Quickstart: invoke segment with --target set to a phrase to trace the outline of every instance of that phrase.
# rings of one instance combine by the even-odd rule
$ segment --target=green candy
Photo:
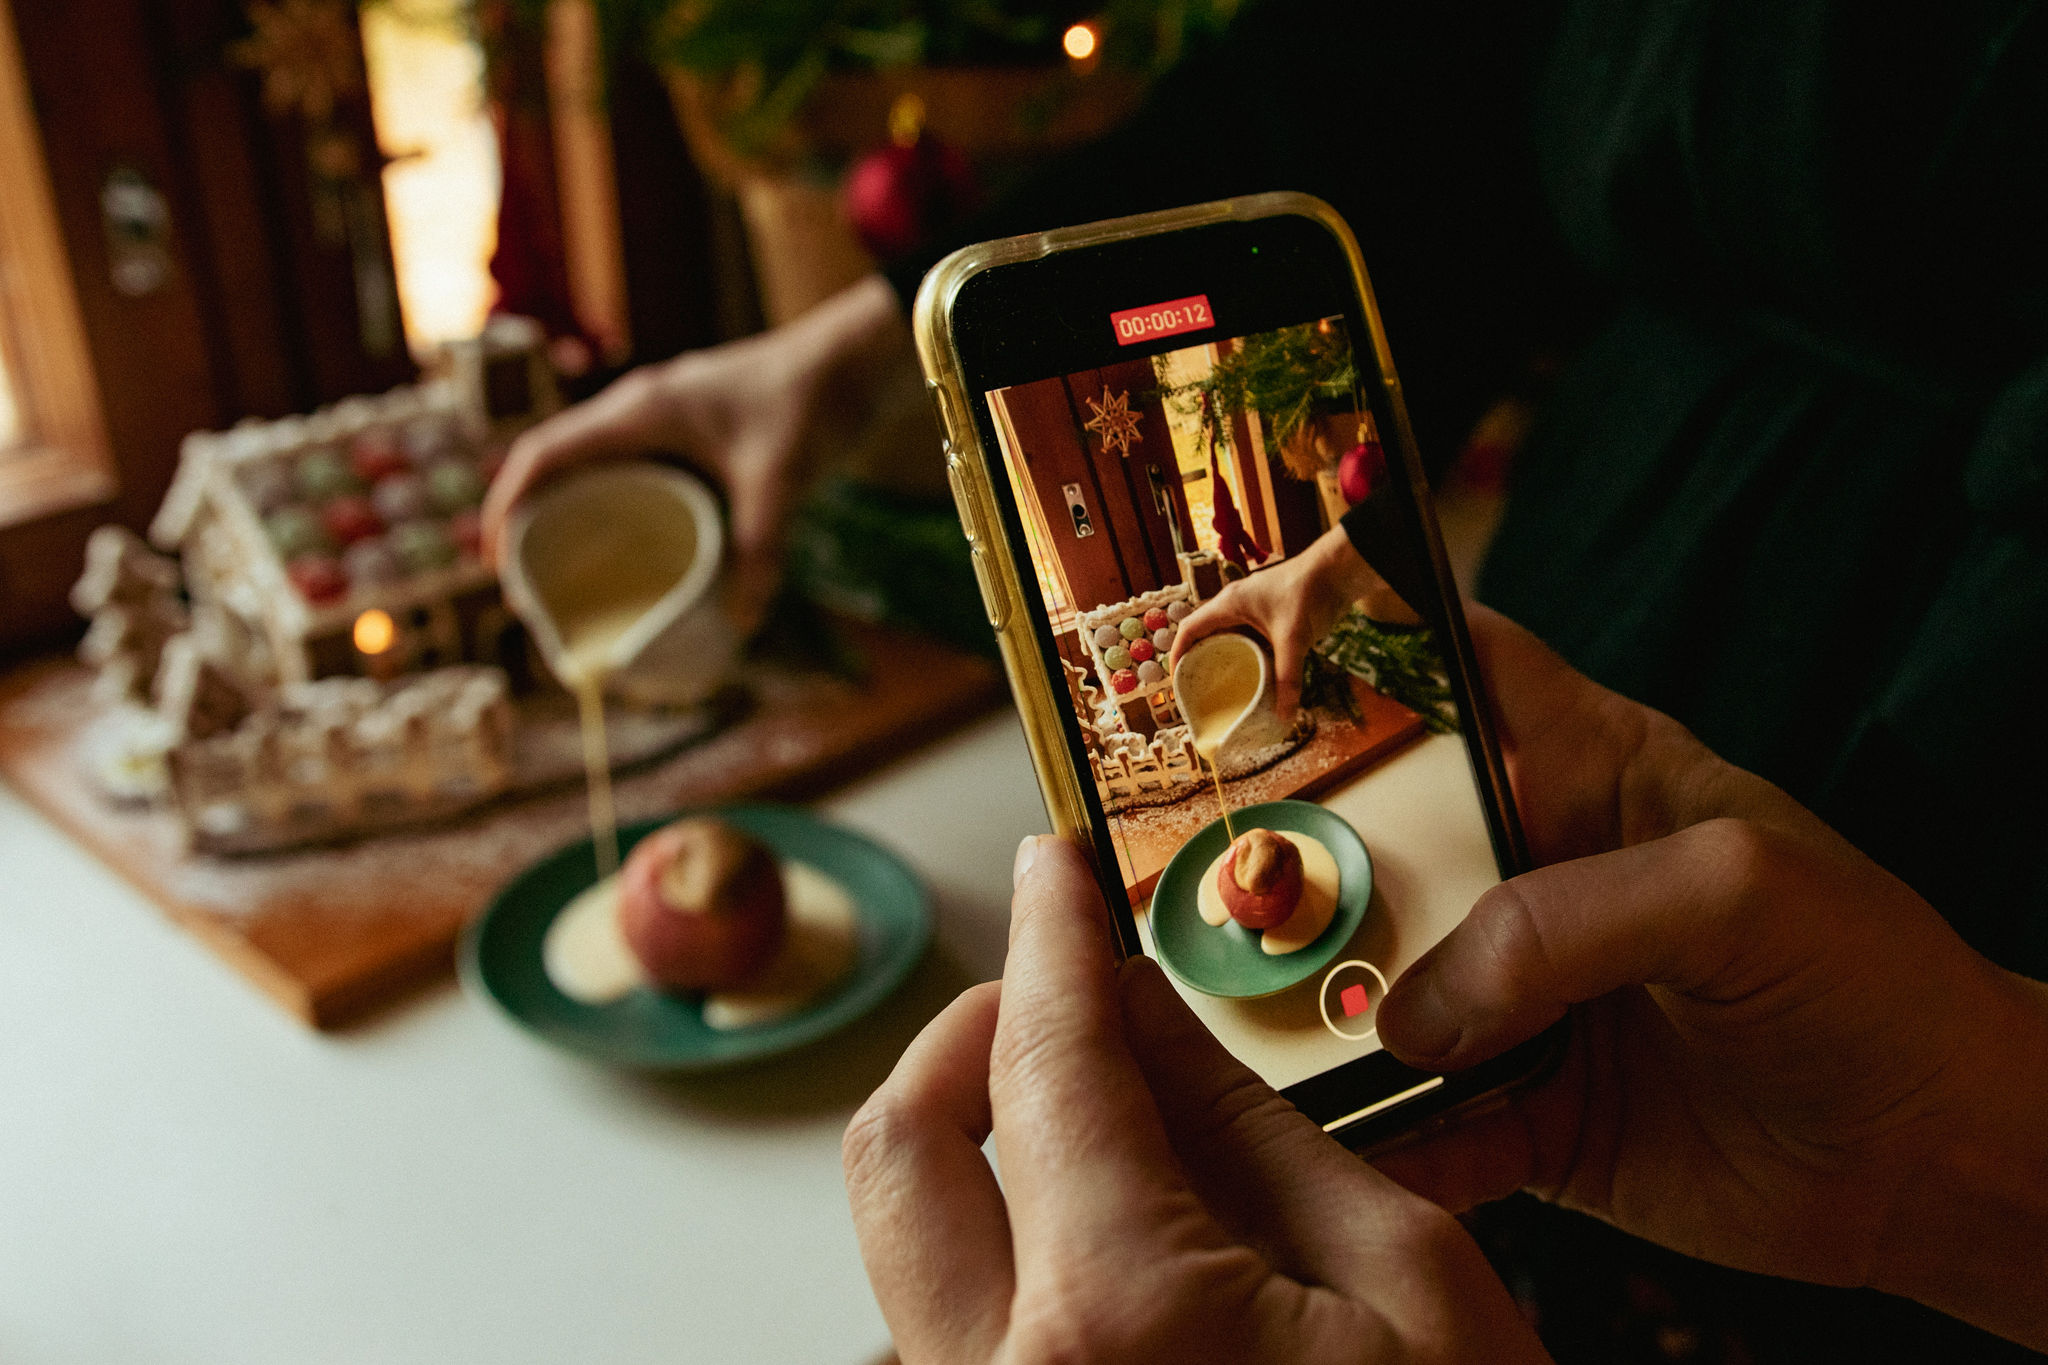
[[[343,493],[361,491],[362,485],[342,452],[329,447],[320,447],[300,457],[294,468],[294,480],[302,496],[311,501],[325,501]]]
[[[1128,648],[1120,645],[1106,650],[1103,656],[1105,664],[1113,671],[1123,670],[1132,666],[1133,658]]]
[[[447,461],[432,466],[427,473],[427,486],[429,502],[442,513],[453,513],[474,505],[481,500],[484,490],[483,480],[474,467],[466,463]]]
[[[1127,618],[1119,624],[1118,629],[1120,633],[1126,641],[1134,641],[1146,633],[1142,619],[1136,616]]]
[[[442,524],[426,521],[414,521],[393,528],[387,539],[391,550],[409,571],[418,572],[447,566],[457,560],[458,548]]]
[[[282,558],[289,561],[311,552],[328,548],[328,538],[319,518],[307,507],[292,505],[280,509],[265,517],[263,523],[266,534]]]

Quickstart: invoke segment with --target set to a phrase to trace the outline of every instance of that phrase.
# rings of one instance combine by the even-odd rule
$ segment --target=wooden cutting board
[[[448,973],[459,932],[504,882],[541,856],[589,832],[580,784],[492,806],[445,824],[323,849],[232,858],[191,855],[168,811],[118,808],[94,791],[77,761],[73,741],[99,710],[89,697],[91,673],[70,660],[49,660],[0,678],[0,777],[288,1010],[318,1028],[334,1028]],[[756,680],[754,708],[732,726],[618,780],[615,793],[621,824],[702,803],[810,796],[931,741],[990,709],[1007,693],[997,666],[925,638],[877,626],[842,621],[843,640],[862,665],[857,680],[816,672],[768,672]]]

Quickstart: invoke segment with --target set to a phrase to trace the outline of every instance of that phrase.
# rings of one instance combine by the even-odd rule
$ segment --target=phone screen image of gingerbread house
[[[1150,943],[1147,901],[1176,852],[1231,810],[1289,799],[1318,802],[1353,827],[1372,855],[1372,904],[1339,958],[1371,962],[1388,980],[1446,932],[1498,874],[1444,668],[1431,631],[1409,604],[1429,560],[1411,518],[1362,510],[1375,586],[1304,657],[1300,708],[1267,717],[1215,751],[1213,772],[1199,757],[1170,665],[1183,623],[1232,584],[1279,570],[1336,527],[1356,503],[1391,494],[1378,429],[1341,316],[1251,336],[1189,345],[991,391],[986,396],[1064,684],[1127,894]],[[1318,973],[1269,999],[1212,998],[1183,990],[1220,1037],[1273,1084],[1286,1085],[1378,1046],[1368,1024],[1377,989]],[[1255,627],[1238,626],[1264,649],[1266,673],[1274,672],[1270,640]]]

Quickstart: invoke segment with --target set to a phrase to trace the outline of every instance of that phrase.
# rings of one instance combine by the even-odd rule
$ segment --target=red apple
[[[1218,890],[1226,909],[1238,923],[1251,930],[1271,929],[1285,922],[1298,906],[1303,892],[1303,863],[1299,848],[1283,836],[1264,829],[1253,829],[1235,839],[1218,873]]]
[[[773,853],[759,842],[719,820],[689,817],[645,837],[633,850],[622,868],[619,907],[621,932],[644,970],[659,985],[672,990],[711,991],[740,986],[768,965],[782,944],[786,929],[786,903],[780,871]]]

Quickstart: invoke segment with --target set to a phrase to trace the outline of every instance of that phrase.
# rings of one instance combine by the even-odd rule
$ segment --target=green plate
[[[1229,844],[1222,821],[1213,821],[1180,847],[1157,881],[1150,912],[1150,924],[1156,956],[1172,975],[1190,988],[1215,997],[1250,998],[1271,995],[1299,983],[1326,967],[1361,924],[1372,892],[1372,864],[1365,843],[1345,820],[1319,805],[1304,801],[1286,800],[1252,805],[1231,814],[1238,833],[1254,828],[1301,833],[1319,839],[1333,855],[1339,871],[1338,905],[1328,928],[1308,946],[1293,953],[1275,956],[1263,952],[1257,934],[1232,921],[1215,928],[1201,920],[1197,902],[1198,880]]]
[[[564,995],[551,983],[542,963],[542,942],[557,913],[597,880],[594,847],[588,838],[569,845],[532,866],[505,887],[469,929],[460,947],[459,968],[465,987],[490,999],[521,1025],[556,1046],[616,1065],[676,1072],[717,1070],[783,1053],[822,1038],[861,1017],[894,991],[921,957],[931,937],[932,915],[926,891],[903,861],[874,843],[793,808],[755,805],[686,812],[620,827],[621,854],[641,838],[686,813],[714,814],[768,844],[783,860],[806,863],[843,884],[859,909],[856,965],[836,990],[810,1007],[774,1022],[737,1030],[719,1031],[704,1024],[700,1000],[641,988],[612,1003],[592,1007]]]

